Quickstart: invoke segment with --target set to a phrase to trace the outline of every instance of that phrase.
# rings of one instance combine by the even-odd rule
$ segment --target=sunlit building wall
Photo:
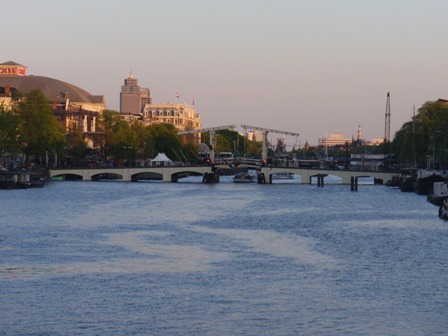
[[[166,123],[173,124],[178,131],[193,130],[201,129],[201,123],[200,114],[196,112],[193,107],[185,103],[176,104],[172,103],[163,103],[161,104],[146,104],[143,111],[143,120],[145,124],[151,125],[159,123]]]

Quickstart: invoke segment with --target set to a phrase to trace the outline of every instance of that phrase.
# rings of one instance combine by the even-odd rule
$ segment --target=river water
[[[222,183],[211,185],[190,182],[174,183],[70,182],[53,182],[42,189],[0,191],[0,335],[448,335],[448,224],[438,218],[437,209],[421,196],[382,186],[362,185],[353,193],[347,185],[330,185],[320,188],[315,185],[285,184],[235,184],[224,177]]]

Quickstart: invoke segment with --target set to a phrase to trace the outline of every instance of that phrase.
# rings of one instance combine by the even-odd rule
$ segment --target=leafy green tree
[[[124,120],[121,120],[115,124],[114,129],[114,139],[115,141],[111,147],[111,151],[116,157],[121,158],[127,160],[135,160],[136,157],[137,147],[136,135],[134,131],[130,126],[129,123]]]
[[[183,143],[182,150],[183,156],[187,161],[191,161],[196,159],[198,154],[199,148],[198,144],[194,142],[188,142],[184,144]]]
[[[181,160],[182,158],[181,154],[182,150],[182,143],[180,138],[177,134],[175,127],[171,124],[162,123],[160,124],[156,124],[149,127],[148,128],[147,138],[145,152],[146,157],[153,158],[159,153],[164,153],[173,160]]]
[[[66,135],[67,146],[67,150],[66,154],[68,159],[70,159],[71,164],[76,166],[80,165],[83,158],[85,154],[87,145],[83,138],[82,131],[76,125],[68,131]]]
[[[394,152],[397,158],[404,164],[410,164],[415,162],[421,167],[426,167],[427,156],[430,156],[435,166],[442,169],[446,164],[447,145],[446,140],[448,136],[448,103],[442,101],[426,102],[418,111],[418,113],[410,122],[406,122],[395,135],[393,143]]]
[[[20,153],[22,149],[22,145],[18,140],[18,133],[20,121],[18,115],[11,110],[7,108],[4,104],[0,104],[0,155],[5,153],[9,153],[13,155]]]
[[[125,120],[122,115],[118,112],[110,110],[104,110],[100,122],[100,128],[104,133],[105,138],[104,147],[104,156],[116,159],[133,160],[136,158],[137,148],[138,147],[136,134],[129,123]]]
[[[246,155],[251,156],[261,156],[262,152],[262,148],[263,146],[261,141],[247,141],[247,144],[245,150]]]
[[[222,134],[218,133],[216,133],[215,144],[215,151],[218,152],[233,152],[233,149],[231,143],[227,137]]]
[[[141,121],[138,120],[133,122],[130,126],[135,135],[135,142],[136,154],[137,158],[145,159],[144,150],[145,152],[148,131],[147,127],[145,127]]]
[[[64,133],[63,129],[58,123],[56,118],[52,112],[50,103],[40,90],[33,90],[26,95],[24,99],[20,99],[16,106],[16,112],[20,120],[19,135],[19,139],[23,146],[27,164],[33,155],[42,162],[46,154],[61,151],[65,142]]]

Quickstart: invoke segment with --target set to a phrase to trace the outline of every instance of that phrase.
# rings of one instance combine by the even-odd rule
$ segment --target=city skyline
[[[178,102],[193,103],[201,118],[203,128],[231,124],[247,124],[300,133],[300,143],[315,144],[328,133],[341,133],[348,137],[356,136],[356,129],[361,125],[365,139],[384,137],[386,94],[390,91],[391,113],[391,139],[400,127],[412,117],[414,104],[416,109],[426,102],[448,97],[448,89],[444,79],[444,67],[448,52],[443,42],[448,25],[444,17],[448,4],[440,0],[418,1],[389,1],[361,2],[352,0],[311,2],[286,0],[275,3],[268,1],[185,1],[176,0],[160,2],[132,1],[124,3],[118,1],[76,2],[44,0],[39,2],[21,1],[19,12],[16,3],[3,4],[4,13],[19,13],[2,18],[2,27],[21,27],[15,33],[4,35],[2,61],[13,61],[28,66],[28,73],[56,78],[105,96],[107,108],[119,111],[120,87],[131,70],[141,86],[150,89],[154,103]]]

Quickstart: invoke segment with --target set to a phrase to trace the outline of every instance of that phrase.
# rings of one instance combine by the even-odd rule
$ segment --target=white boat
[[[247,173],[242,172],[244,173],[239,173],[234,176],[233,181],[236,183],[252,183],[256,181],[256,177],[254,175]]]

